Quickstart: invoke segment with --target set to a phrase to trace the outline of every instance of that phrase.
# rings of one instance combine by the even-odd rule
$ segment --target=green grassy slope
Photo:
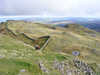
[[[42,52],[37,50],[37,51],[31,47],[19,40],[12,38],[11,37],[4,34],[0,33],[0,75],[19,75],[17,74],[26,75],[48,75],[41,70],[39,66],[39,62],[42,61],[47,69],[48,68],[49,72],[50,70],[50,75],[61,75],[61,71],[60,73],[59,70],[54,69],[53,66],[53,62],[56,60],[60,61],[58,62],[64,61],[64,62],[68,61],[72,62],[75,57],[72,54],[73,51],[78,51],[80,52],[80,56],[78,58],[83,61],[84,61],[89,64],[94,68],[96,72],[100,72],[98,70],[100,67],[96,66],[100,64],[100,34],[96,32],[85,28],[80,26],[81,25],[69,25],[68,27],[64,28],[56,27],[56,29],[52,29],[52,27],[48,27],[48,26],[37,23],[28,22],[20,21],[8,21],[7,24],[8,24],[8,28],[12,30],[13,32],[17,34],[20,33],[24,33],[30,37],[35,39],[38,37],[49,35],[51,36],[50,41],[47,46]],[[22,72],[20,71],[24,69],[25,69],[25,72]],[[71,62],[69,65],[73,68],[75,67],[73,66],[71,66]],[[83,72],[82,75],[84,75]],[[97,74],[99,75],[99,73]]]

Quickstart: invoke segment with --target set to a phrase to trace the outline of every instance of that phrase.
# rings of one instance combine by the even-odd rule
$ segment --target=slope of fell
[[[72,74],[70,75],[75,75],[75,71],[76,73],[76,75],[78,75],[78,70],[79,72],[80,70],[79,75],[86,75],[86,72],[87,73],[91,73],[89,74],[87,75],[95,75],[100,74],[99,70],[100,68],[100,58],[99,60],[100,54],[100,34],[96,32],[85,28],[80,26],[81,25],[71,25],[65,28],[55,27],[57,28],[53,29],[52,28],[42,24],[29,22],[19,21],[10,21],[6,22],[8,24],[8,28],[12,30],[13,32],[17,34],[20,33],[24,33],[28,35],[29,37],[34,38],[35,38],[48,35],[52,37],[51,38],[50,41],[46,47],[43,51],[36,50],[25,44],[19,40],[12,38],[3,33],[0,33],[1,37],[0,35],[0,65],[2,65],[2,68],[0,68],[0,73],[3,75],[16,75],[20,74],[25,75],[64,75]],[[91,67],[93,67],[89,69],[94,72],[93,73],[93,74],[87,69],[85,74],[84,70],[82,69],[83,65],[82,64],[84,64],[88,66],[84,68]],[[73,51],[74,52],[77,51],[79,52],[79,56],[77,56],[77,57],[73,55]],[[77,64],[80,64],[82,61],[82,63],[81,66],[77,66]],[[63,67],[63,65],[66,65],[67,63],[67,67]],[[12,67],[8,66],[10,65],[14,66]],[[9,69],[13,69],[14,70],[9,70]],[[80,63],[77,63],[78,62]],[[75,65],[76,64],[76,67]]]

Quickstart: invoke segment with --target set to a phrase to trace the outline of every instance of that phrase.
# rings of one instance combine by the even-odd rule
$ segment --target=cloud
[[[39,15],[44,16],[42,15],[55,16],[64,16],[71,17],[69,16],[74,17],[100,17],[99,12],[100,14],[100,0],[0,0],[0,15],[9,15],[7,16],[12,15]]]

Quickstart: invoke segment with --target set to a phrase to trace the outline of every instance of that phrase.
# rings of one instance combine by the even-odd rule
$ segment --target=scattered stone
[[[26,70],[25,69],[21,69],[20,72],[26,72]]]
[[[83,72],[84,72],[85,75],[97,75],[95,73],[89,65],[79,60],[76,59],[73,61],[75,66]]]
[[[74,72],[75,75],[80,75],[81,71],[77,69],[75,69]]]
[[[64,71],[64,69],[65,63],[63,61],[59,63],[60,62],[56,61],[54,63],[54,68],[59,70],[60,71]]]
[[[70,67],[69,63],[65,63],[64,61],[58,62],[60,61],[54,61],[54,69],[58,70],[61,74],[62,75],[71,75],[71,73],[69,73],[70,69]]]
[[[72,75],[72,71],[70,70],[66,70],[66,75]]]
[[[85,62],[81,61],[78,59],[74,59],[72,64],[70,61],[65,61],[67,62],[63,61],[59,61],[55,60],[53,64],[53,68],[56,70],[58,70],[61,74],[62,75],[96,75],[96,74],[92,68],[87,64]],[[43,62],[40,62],[39,65],[40,68],[43,72],[48,73],[49,73],[48,69],[44,66]]]
[[[0,59],[4,58],[5,56],[4,55],[0,55]]]
[[[46,68],[42,62],[40,62],[39,65],[40,68],[43,72],[48,73],[49,73],[48,69]]]

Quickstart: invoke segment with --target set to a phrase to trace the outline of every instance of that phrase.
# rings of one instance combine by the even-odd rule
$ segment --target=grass
[[[52,68],[53,67],[52,64],[54,61],[54,60],[63,61],[72,61],[74,57],[72,54],[73,51],[78,51],[80,52],[80,56],[79,57],[83,60],[88,63],[93,63],[100,64],[100,60],[99,58],[100,56],[95,53],[91,52],[93,50],[91,49],[96,49],[97,52],[99,52],[100,48],[100,34],[94,31],[86,29],[82,27],[75,27],[61,28],[57,27],[55,30],[47,26],[41,24],[28,22],[18,21],[9,21],[8,24],[9,29],[11,29],[15,34],[19,34],[19,32],[23,33],[23,32],[31,38],[33,38],[37,39],[38,37],[50,35],[51,37],[50,41],[47,46],[43,51],[43,52],[37,50],[37,51],[31,47],[20,41],[21,40],[14,39],[9,36],[2,34],[0,34],[0,56],[5,56],[2,58],[0,58],[0,74],[3,75],[17,75],[19,74],[21,69],[25,69],[28,71],[24,72],[28,75],[48,75],[44,73],[40,70],[40,69],[38,65],[40,61],[44,61],[43,62],[50,71],[50,75],[60,75],[60,72]],[[91,33],[90,32],[97,35],[95,36],[97,37],[93,37],[87,34]],[[95,68],[96,68],[94,64],[93,66]],[[21,75],[25,75],[24,73]],[[23,38],[22,36],[21,38]]]
[[[54,52],[49,51],[41,53],[41,52],[36,51],[32,48],[29,47],[25,45],[21,42],[16,40],[17,39],[10,38],[10,36],[2,35],[1,33],[0,39],[1,43],[0,44],[3,46],[0,46],[0,55],[4,55],[4,58],[1,58],[0,61],[0,66],[1,64],[0,68],[1,66],[0,71],[1,75],[15,75],[19,74],[21,69],[25,69],[29,72],[26,73],[29,75],[42,75],[42,74],[44,75],[44,73],[41,73],[41,71],[38,65],[39,61],[45,61],[46,63],[46,65],[47,63],[49,68],[50,66],[49,62],[52,62],[56,59],[60,61],[65,60],[66,60],[66,58],[67,56]],[[51,74],[53,75],[58,74],[58,73],[59,72],[55,71],[52,70]],[[8,43],[5,43],[6,42]]]
[[[0,64],[1,70],[0,68],[0,73],[5,73],[2,75],[14,75],[19,74],[21,69],[23,69],[27,70],[27,71],[30,75],[34,75],[32,74],[37,75],[41,75],[42,73],[37,64],[31,63],[33,64],[31,64],[24,60],[25,61],[14,59],[9,59],[11,60],[7,59],[0,59]],[[2,64],[2,65],[1,66],[1,64]]]
[[[50,37],[51,36],[43,36],[39,38],[35,39],[31,38],[24,33],[20,32],[14,33],[16,32],[14,32],[10,29],[9,29],[8,25],[9,27],[8,23],[4,23],[2,26],[2,23],[0,27],[1,27],[0,31],[5,33],[7,35],[11,37],[12,38],[22,41],[27,44],[35,48],[35,47],[37,44],[40,48],[41,49]]]

